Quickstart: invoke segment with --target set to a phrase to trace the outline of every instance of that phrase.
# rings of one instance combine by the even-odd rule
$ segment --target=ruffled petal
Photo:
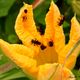
[[[47,42],[51,40],[53,40],[56,51],[59,52],[61,48],[63,48],[65,45],[65,38],[62,27],[63,26],[59,25],[61,18],[60,12],[58,8],[54,2],[52,1],[48,12],[46,16],[46,20],[45,18],[46,23],[45,36],[45,37],[47,41]]]
[[[80,38],[80,25],[75,16],[74,16],[71,21],[71,26],[70,37],[70,41],[73,43],[77,42]]]
[[[15,53],[16,53],[26,56],[33,58],[34,56],[34,51],[31,49],[21,44],[10,44],[5,41],[1,39],[0,40],[0,46],[3,47],[5,46],[5,48],[9,48],[10,51],[10,49]],[[4,48],[4,50],[5,50],[5,49]]]
[[[61,66],[60,64],[56,63],[52,64],[46,64],[42,65],[39,67],[38,80],[75,80],[74,76],[70,70],[66,68]]]
[[[80,25],[76,18],[74,16],[71,21],[71,27],[70,34],[70,38],[69,43],[64,47],[66,48],[62,48],[64,49],[59,53],[59,63],[62,63],[63,64],[65,59],[67,55],[71,49],[72,47],[73,49],[73,46],[77,43],[80,38]],[[76,60],[78,56],[80,50],[80,46],[78,46],[69,57],[67,61],[66,62],[65,66],[69,68],[69,69],[73,69],[74,65],[75,67]]]
[[[54,46],[57,53],[59,54],[59,53],[65,46],[65,36],[63,32],[63,28],[60,26],[56,27],[55,28],[54,41]]]
[[[32,43],[31,41],[37,39],[35,40],[40,40],[41,38],[38,32],[37,31],[35,23],[33,18],[33,14],[32,5],[27,5],[29,4],[24,3],[24,6],[22,7],[16,20],[15,26],[15,30],[20,40],[21,40],[23,44],[35,50],[37,49],[38,51],[38,47],[35,47]]]
[[[54,14],[56,7],[56,5],[52,2],[54,1],[52,1],[48,12],[45,19],[46,23],[45,35],[45,39],[46,37],[48,39],[53,38],[54,32],[54,21],[55,17],[54,19]],[[54,8],[55,8],[55,9],[54,10]],[[60,16],[60,13],[59,14]],[[56,22],[56,21],[55,20],[55,22]]]
[[[30,49],[25,47],[26,46],[21,45],[17,45],[17,44],[12,45],[0,39],[0,46],[4,52],[6,56],[7,56],[15,63],[27,73],[29,73],[33,75],[36,75],[37,71],[36,64],[37,66],[36,60],[35,60],[32,58],[31,58],[33,54],[33,53]],[[26,51],[26,52],[25,53],[25,51]]]

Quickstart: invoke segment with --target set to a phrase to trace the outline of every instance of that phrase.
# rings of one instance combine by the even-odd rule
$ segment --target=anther
[[[24,12],[27,13],[27,9],[25,9]]]
[[[40,47],[42,51],[43,50],[47,47],[42,44]]]
[[[25,16],[23,16],[23,21],[26,21],[27,17]]]
[[[49,41],[48,45],[51,47],[53,46],[53,41]]]

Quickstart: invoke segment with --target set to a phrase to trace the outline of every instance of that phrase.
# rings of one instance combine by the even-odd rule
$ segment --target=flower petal
[[[34,51],[31,49],[23,45],[19,44],[11,44],[11,47],[14,51],[15,52],[19,54],[33,58],[34,54]]]
[[[54,48],[55,47],[48,47],[44,50],[40,50],[40,53],[38,55],[34,57],[37,61],[37,64],[40,65],[47,63],[53,63],[58,62],[58,55]]]
[[[74,16],[71,21],[71,28],[70,35],[70,39],[73,43],[77,42],[80,38],[80,25],[75,16]]]
[[[63,30],[61,26],[57,26],[59,27],[55,27],[54,42],[54,44],[56,52],[59,53],[61,50],[62,49],[65,47],[65,36],[63,32]]]
[[[34,45],[30,42],[35,39],[40,40],[41,39],[39,33],[37,31],[35,23],[33,18],[33,14],[32,5],[27,5],[29,4],[24,3],[24,6],[22,7],[16,20],[15,26],[15,30],[19,38],[22,42],[23,44],[35,50],[37,50],[38,50],[38,47],[34,47]],[[36,49],[36,48],[37,48],[37,49]]]
[[[21,44],[10,44],[5,41],[1,39],[0,40],[0,45],[2,48],[5,44],[5,48],[9,48],[10,49],[15,53],[21,54],[22,55],[27,56],[32,58],[34,55],[34,51],[31,49]]]
[[[73,17],[71,21],[71,25],[70,38],[69,43],[64,47],[66,48],[62,48],[64,49],[59,53],[59,62],[63,64],[66,57],[68,53],[71,49],[78,41],[80,38],[80,25],[75,17]],[[65,66],[69,68],[70,69],[71,69],[75,66],[76,60],[78,56],[80,50],[80,46],[78,46],[70,56],[66,62]]]
[[[60,64],[56,63],[52,64],[49,64],[41,65],[39,69],[38,80],[75,80],[74,76],[70,70],[64,67],[63,69],[62,66]]]
[[[59,24],[61,17],[60,12],[58,8],[54,2],[52,1],[48,12],[46,16],[46,20],[45,18],[46,24],[45,37],[48,41],[51,40],[55,41],[54,42],[55,48],[57,52],[59,52],[61,48],[65,46],[65,37],[63,31],[62,26],[59,26]]]
[[[31,50],[21,45],[16,45],[16,44],[12,45],[0,39],[0,46],[6,55],[7,56],[21,68],[27,73],[27,72],[32,74],[35,75],[36,72],[37,71],[37,68],[36,68],[36,61],[30,57],[32,57],[32,51],[30,51]],[[27,49],[27,50],[26,49]],[[25,52],[26,51],[26,52]]]

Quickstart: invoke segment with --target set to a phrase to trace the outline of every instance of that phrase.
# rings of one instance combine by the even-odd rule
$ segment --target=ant
[[[40,45],[42,43],[40,42],[39,41],[35,39],[34,41],[32,38],[31,43],[33,43],[35,45]]]
[[[63,23],[65,19],[66,18],[62,15],[58,25],[61,26]]]

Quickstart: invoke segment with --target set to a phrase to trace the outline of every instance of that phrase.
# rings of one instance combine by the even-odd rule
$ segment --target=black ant
[[[40,35],[44,35],[45,30],[44,32],[44,26],[42,24],[38,24],[39,27],[37,27],[38,32],[39,30]]]
[[[66,18],[62,15],[58,25],[61,26],[63,23],[65,19]]]
[[[35,45],[40,45],[42,43],[40,42],[39,41],[35,39],[34,41],[32,38],[31,43],[33,43]]]

